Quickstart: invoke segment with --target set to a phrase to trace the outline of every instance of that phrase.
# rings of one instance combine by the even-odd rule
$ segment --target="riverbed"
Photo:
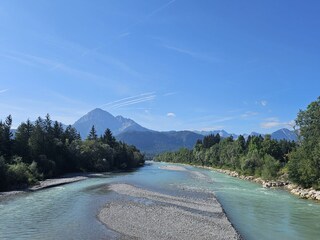
[[[115,191],[120,186],[128,186],[157,194],[179,198],[183,196],[192,198],[196,197],[202,199],[211,194],[215,196],[223,207],[228,218],[244,239],[318,239],[320,235],[320,204],[312,201],[300,199],[282,190],[266,189],[257,184],[235,178],[205,169],[184,166],[186,170],[181,169],[181,165],[176,165],[161,163],[147,163],[145,166],[135,171],[124,173],[109,173],[82,181],[30,193],[21,194],[0,201],[0,239],[121,239],[121,234],[99,220],[99,214],[110,204],[119,203],[119,192]],[[137,207],[132,210],[138,211],[141,206],[141,202],[134,202]],[[119,204],[113,206],[119,208]],[[127,201],[128,197],[122,200]]]

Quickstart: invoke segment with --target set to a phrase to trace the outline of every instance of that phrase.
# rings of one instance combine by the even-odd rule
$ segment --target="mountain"
[[[298,139],[298,137],[296,133],[295,132],[285,128],[282,128],[270,134],[272,139],[280,140],[283,139],[291,141],[297,141]],[[224,130],[215,130],[213,131],[193,131],[196,133],[206,136],[210,134],[214,134],[214,135],[218,134],[223,138],[233,136],[234,139],[237,139],[239,135],[229,133]],[[261,135],[263,137],[267,134],[263,134],[256,132],[252,132],[249,134],[242,134],[246,140],[248,137],[249,136],[257,136]]]
[[[94,124],[98,136],[103,134],[106,129],[108,128],[113,132],[114,136],[123,132],[132,131],[149,131],[149,130],[141,126],[132,120],[121,116],[114,117],[113,115],[108,112],[98,108],[96,108],[85,115],[75,122],[73,125],[77,130],[80,134],[82,138],[85,138],[89,133]]]
[[[294,131],[290,131],[289,129],[283,128],[279,130],[276,130],[278,131],[272,133],[271,136],[272,139],[281,140],[283,139],[292,141],[296,141],[298,140],[298,136],[297,135]]]
[[[221,136],[219,137],[226,138],[232,136],[233,136],[234,139],[238,138],[238,135],[232,133],[232,134],[229,133],[224,130],[215,130],[211,131],[194,131],[194,132],[202,135],[205,136],[212,134],[214,135],[218,134]]]
[[[143,152],[155,154],[160,153],[166,151],[174,151],[179,149],[183,147],[187,148],[192,149],[198,139],[203,139],[204,136],[190,131],[171,131],[167,132],[147,131],[136,131],[132,132],[123,132],[116,136],[117,139],[126,143],[134,145]]]
[[[107,111],[98,108],[91,111],[76,121],[73,125],[80,134],[82,138],[85,138],[89,133],[93,125],[94,125],[98,135],[102,135],[107,128],[109,128],[117,139],[126,143],[134,145],[142,151],[148,153],[154,154],[166,151],[172,151],[180,149],[182,147],[192,149],[198,139],[203,139],[204,136],[211,134],[218,134],[224,138],[231,136],[235,139],[237,139],[238,135],[229,133],[224,130],[206,131],[178,131],[160,132],[147,129],[138,124],[133,120],[120,116],[115,117]],[[271,134],[271,137],[278,140],[283,139],[297,141],[297,136],[294,132],[287,129],[281,129]],[[251,134],[242,134],[246,139],[249,135],[256,136],[264,136],[264,134],[253,132]]]

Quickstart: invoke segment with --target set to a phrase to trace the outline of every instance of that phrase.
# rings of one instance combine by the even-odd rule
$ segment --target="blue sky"
[[[291,125],[299,109],[303,109],[320,95],[320,1],[268,0],[262,1],[166,0],[141,1],[137,0],[81,1],[77,0],[63,1],[23,1],[7,0],[0,3],[0,120],[12,113],[15,127],[28,118],[32,119],[50,112],[51,118],[70,124],[89,111],[97,107],[103,108],[113,114],[131,118],[143,126],[157,130],[203,130],[224,129],[233,133],[257,132],[266,133]]]

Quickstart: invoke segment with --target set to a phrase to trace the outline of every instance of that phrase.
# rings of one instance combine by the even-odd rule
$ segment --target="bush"
[[[30,172],[28,166],[24,163],[20,162],[12,165],[10,165],[8,166],[7,175],[7,181],[8,185],[12,188],[24,188],[28,186],[29,184],[29,180],[34,178]]]
[[[267,179],[269,180],[274,179],[277,177],[279,169],[280,169],[280,165],[279,161],[278,161],[270,155],[266,154],[264,157],[264,162],[261,174],[262,178]]]
[[[0,156],[0,190],[4,190],[6,189],[7,181],[6,177],[7,175],[7,165],[5,164],[5,160],[3,156]]]

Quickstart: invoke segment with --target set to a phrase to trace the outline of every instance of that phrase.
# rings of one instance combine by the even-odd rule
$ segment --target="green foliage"
[[[209,148],[214,145],[219,143],[221,139],[219,134],[214,135],[212,134],[209,135],[204,137],[203,140],[203,147],[205,148]]]
[[[92,171],[103,172],[115,169],[128,169],[140,166],[144,164],[144,156],[137,148],[117,141],[108,128],[104,135],[99,139],[93,126],[87,140],[82,141],[76,130],[72,126],[68,126],[64,131],[62,124],[57,122],[52,122],[48,113],[43,120],[40,116],[33,125],[29,120],[21,124],[17,129],[15,139],[11,133],[11,126],[12,120],[10,115],[5,122],[0,122],[0,191],[17,188],[23,188],[40,180],[51,177],[55,177],[68,172],[85,171]]]
[[[29,144],[29,140],[31,136],[33,130],[33,126],[29,120],[28,119],[26,123],[22,123],[17,129],[15,133],[14,150],[17,155],[22,157],[24,161],[30,163],[32,158],[31,157],[31,152]]]
[[[93,125],[87,138],[87,140],[97,140],[97,135],[94,125]]]
[[[308,145],[305,143],[290,154],[290,159],[288,163],[289,177],[291,180],[305,187],[310,187],[312,186],[318,189],[320,186],[320,143],[313,147]]]
[[[180,151],[173,153],[165,153],[155,157],[155,161],[161,161],[185,163],[231,169],[246,175],[251,175],[260,176],[265,179],[275,179],[281,175],[287,175],[290,180],[305,187],[313,187],[320,190],[320,96],[317,100],[309,104],[306,110],[300,110],[296,120],[296,124],[300,133],[300,139],[298,147],[295,142],[283,140],[278,141],[271,139],[271,135],[261,136],[249,136],[246,141],[242,135],[235,141],[231,138],[227,138],[219,141],[215,140],[216,136],[212,135],[205,137],[203,141],[198,141],[191,152],[193,156],[186,156]]]
[[[107,128],[104,134],[101,138],[102,142],[103,142],[107,144],[111,147],[112,147],[112,148],[116,146],[116,140],[114,136],[112,134],[111,130],[108,128]]]
[[[320,96],[317,100],[308,105],[307,109],[304,111],[300,110],[297,117],[296,122],[298,128],[299,126],[300,134],[300,146],[294,151],[289,155],[289,159],[288,168],[289,178],[293,181],[305,187],[311,187],[320,188]]]
[[[254,175],[259,176],[260,174],[262,163],[262,159],[257,149],[254,149],[250,151],[249,150],[248,154],[241,159],[241,168],[242,172],[246,175]]]
[[[0,156],[0,190],[3,189],[5,189],[7,186],[7,168],[8,168],[5,162],[5,160],[3,156]]]
[[[0,121],[0,155],[3,155],[7,163],[8,162],[9,162],[12,155],[12,145],[13,145],[11,129],[12,119],[10,114],[6,119],[4,123]]]
[[[7,188],[11,189],[12,188],[24,188],[30,184],[30,183],[34,183],[37,181],[35,177],[30,170],[27,164],[22,162],[19,160],[12,164],[11,164],[7,166],[6,179]]]
[[[241,135],[236,141],[231,137],[220,139],[220,135],[209,135],[202,141],[198,141],[193,149],[194,150],[182,149],[176,152],[168,152],[158,155],[153,159],[156,161],[161,161],[182,163],[228,169],[233,170],[245,175],[253,175],[261,177],[265,179],[273,179],[277,178],[285,165],[286,160],[289,152],[295,148],[295,143],[283,140],[279,141],[273,140],[268,135],[264,138],[260,136],[250,136],[247,140]]]
[[[305,111],[300,110],[297,117],[296,121],[296,125],[298,126],[300,131],[300,135],[302,138],[304,142],[319,142],[320,138],[320,97],[318,97],[318,98],[315,102],[310,103]]]
[[[268,180],[277,178],[280,168],[280,162],[275,159],[275,158],[268,154],[266,154],[263,159],[263,162],[261,175],[263,179],[268,179]]]

